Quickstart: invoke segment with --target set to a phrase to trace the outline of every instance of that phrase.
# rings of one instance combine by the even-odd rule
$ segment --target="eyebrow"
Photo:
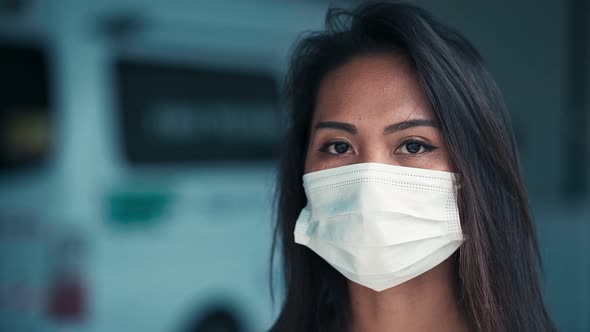
[[[357,127],[353,125],[348,123],[329,121],[325,122],[320,122],[315,125],[315,129],[320,129],[324,128],[335,129],[345,131],[352,134],[356,134],[358,132]]]
[[[435,121],[426,119],[416,119],[414,120],[409,120],[386,126],[383,133],[385,135],[415,127],[424,126],[439,128],[438,124]]]
[[[384,128],[383,134],[385,135],[415,127],[424,126],[439,128],[438,124],[435,121],[426,119],[417,119],[413,120],[409,120],[389,125]],[[341,130],[353,134],[357,134],[358,131],[356,127],[352,124],[342,122],[328,121],[320,122],[315,125],[315,129],[322,129],[324,128]]]

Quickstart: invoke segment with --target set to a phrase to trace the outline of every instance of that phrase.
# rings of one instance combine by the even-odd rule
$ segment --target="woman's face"
[[[415,72],[406,57],[387,54],[357,56],[327,75],[320,84],[310,131],[310,137],[305,164],[305,173],[358,163],[375,162],[394,165],[447,171],[451,171],[447,150],[426,98],[419,84]]]

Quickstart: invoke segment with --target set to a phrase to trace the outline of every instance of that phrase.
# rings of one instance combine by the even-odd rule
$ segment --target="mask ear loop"
[[[454,172],[453,175],[453,183],[456,190],[457,191],[462,188],[462,183],[463,183],[461,174]]]
[[[453,178],[454,191],[456,198],[457,202],[458,200],[459,193],[463,186],[463,181],[461,175],[458,173],[453,173],[454,179]],[[461,213],[459,210],[459,221],[461,228],[462,231],[464,228],[462,223],[464,218],[461,217]],[[463,235],[463,240],[466,241],[468,237],[464,232]]]
[[[464,293],[463,280],[461,274],[461,266],[460,261],[462,250],[460,246],[457,251],[452,255],[452,265],[454,269],[455,273],[455,279],[456,295],[459,303],[463,303],[465,291]],[[461,174],[455,172],[453,173],[454,179],[453,179],[455,195],[458,196],[461,189],[463,185],[463,182]],[[467,239],[467,236],[463,233],[463,237],[464,243]],[[463,222],[463,218],[459,218],[461,224],[462,220]],[[460,229],[464,229],[462,224]]]

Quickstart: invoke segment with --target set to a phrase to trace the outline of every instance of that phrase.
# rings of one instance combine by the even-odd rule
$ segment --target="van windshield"
[[[124,153],[131,164],[200,162],[205,161],[248,161],[271,160],[275,158],[279,133],[278,88],[273,76],[267,73],[223,70],[207,67],[183,67],[177,64],[154,63],[142,62],[127,59],[118,61],[116,65],[116,76],[118,84],[118,103],[121,124]]]
[[[48,63],[46,54],[42,49],[38,48],[18,45],[0,44],[0,89],[2,96],[0,100],[0,172],[6,172],[37,167],[46,161],[49,153],[51,136],[50,129],[50,107],[48,81]]]

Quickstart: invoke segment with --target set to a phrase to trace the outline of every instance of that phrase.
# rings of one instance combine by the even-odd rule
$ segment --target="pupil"
[[[406,147],[409,153],[410,153],[414,154],[419,152],[420,150],[421,145],[420,144],[415,142],[410,142],[412,143],[407,143]]]
[[[348,144],[344,143],[337,143],[334,148],[335,148],[335,151],[340,154],[345,153],[348,151]]]

